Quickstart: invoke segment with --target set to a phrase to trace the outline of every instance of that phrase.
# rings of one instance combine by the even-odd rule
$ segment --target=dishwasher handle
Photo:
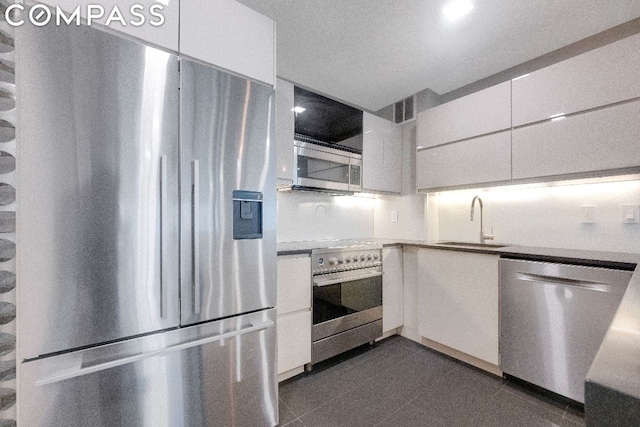
[[[563,277],[526,273],[517,273],[517,279],[521,281],[562,286],[568,286],[591,291],[604,292],[606,293],[610,291],[610,285],[605,283],[574,279]]]

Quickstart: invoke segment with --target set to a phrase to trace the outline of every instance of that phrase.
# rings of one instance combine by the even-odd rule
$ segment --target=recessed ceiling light
[[[298,106],[296,106],[291,110],[294,111],[296,113],[301,113],[305,111],[306,109],[302,107]]]
[[[470,1],[466,0],[453,0],[445,5],[445,6],[442,10],[443,14],[450,20],[455,20],[461,17],[472,10],[474,6]]]

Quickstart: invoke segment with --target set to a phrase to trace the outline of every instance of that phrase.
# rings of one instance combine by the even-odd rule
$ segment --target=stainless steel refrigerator
[[[270,426],[278,424],[275,313],[276,213],[273,134],[273,88],[86,26],[22,26],[16,30],[16,77],[18,114],[18,309],[18,413],[20,426]]]

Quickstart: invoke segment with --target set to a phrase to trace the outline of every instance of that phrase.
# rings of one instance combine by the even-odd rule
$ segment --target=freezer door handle
[[[199,314],[200,310],[200,296],[201,292],[200,283],[200,257],[199,234],[200,225],[199,221],[200,213],[200,203],[199,199],[200,195],[199,190],[199,160],[193,160],[192,165],[192,228],[191,232],[192,238],[192,278],[193,286],[192,290],[193,294],[193,314]]]
[[[168,232],[165,230],[169,225],[170,218],[166,209],[169,203],[168,196],[168,178],[167,155],[162,155],[160,161],[160,220],[161,233],[160,234],[160,266],[161,270],[160,283],[160,295],[161,305],[160,309],[162,318],[167,318],[167,313],[168,297],[167,293],[169,284],[167,274],[167,268],[165,258],[165,247],[167,243]]]
[[[588,290],[602,292],[610,292],[610,285],[604,283],[573,279],[569,278],[535,274],[527,273],[517,273],[517,279],[521,281],[564,286],[568,286]]]
[[[275,325],[272,320],[266,320],[252,325],[243,329],[220,334],[182,343],[159,350],[143,353],[89,366],[71,370],[67,369],[61,372],[38,379],[35,382],[36,386],[43,386],[76,377],[89,374],[132,363],[153,357],[163,356],[173,352],[185,350],[190,348],[204,345],[218,341],[238,337],[250,333],[262,331]]]

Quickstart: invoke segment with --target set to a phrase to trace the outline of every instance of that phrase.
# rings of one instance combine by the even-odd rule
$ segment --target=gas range
[[[312,341],[312,363],[306,366],[309,371],[313,364],[366,343],[371,343],[382,335],[382,245],[365,242],[357,242],[351,245],[345,245],[340,241],[343,245],[312,250],[313,314]]]

